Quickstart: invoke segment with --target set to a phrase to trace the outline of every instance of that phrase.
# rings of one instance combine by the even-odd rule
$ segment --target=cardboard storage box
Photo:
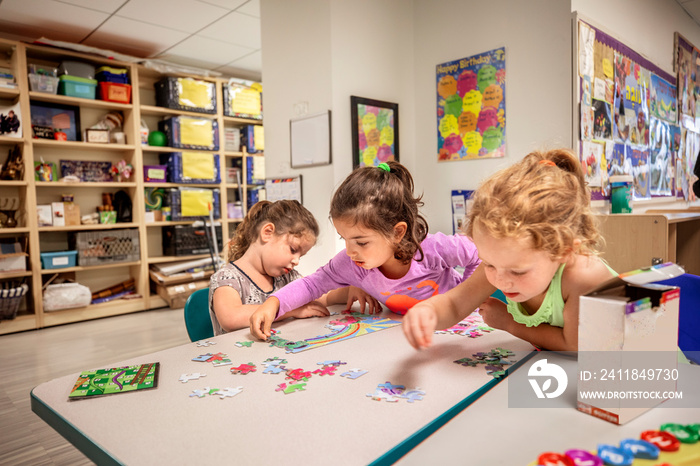
[[[161,285],[156,286],[156,291],[159,296],[165,300],[170,308],[180,308],[184,307],[188,297],[196,290],[207,288],[209,287],[209,280],[202,280],[193,282],[173,285],[169,286]]]
[[[150,270],[149,273],[152,281],[157,285],[171,286],[172,285],[180,284],[209,279],[213,274],[213,270],[194,272],[183,272],[170,275],[166,275],[159,271],[155,270]]]
[[[672,377],[662,377],[658,381],[645,377],[649,370],[653,371],[652,376],[670,373],[677,369],[680,288],[653,283],[683,274],[683,269],[675,264],[664,264],[659,266],[623,274],[606,282],[580,298],[579,320],[578,381],[578,410],[616,424],[623,424],[647,411],[666,399],[649,399],[640,392],[672,391],[676,390],[676,379]],[[594,399],[581,393],[606,392],[606,399]],[[640,378],[641,370],[645,375],[644,379]]]
[[[0,272],[21,271],[27,271],[26,260],[27,254],[22,250],[22,246],[17,242],[10,244],[4,243],[0,245]]]

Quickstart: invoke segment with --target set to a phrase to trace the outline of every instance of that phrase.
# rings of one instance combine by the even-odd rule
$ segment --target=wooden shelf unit
[[[150,291],[149,270],[150,265],[210,257],[206,254],[191,256],[163,256],[158,243],[162,236],[162,226],[189,225],[192,221],[145,222],[145,187],[173,188],[183,186],[219,188],[221,197],[221,219],[223,242],[227,241],[240,219],[228,219],[226,205],[237,197],[238,184],[226,183],[226,169],[239,159],[242,167],[241,200],[245,214],[247,202],[246,161],[250,154],[225,150],[224,128],[251,124],[261,125],[262,121],[224,116],[223,87],[229,78],[212,78],[158,72],[135,64],[116,61],[100,56],[56,48],[0,39],[0,65],[10,68],[16,76],[17,89],[0,87],[0,103],[9,104],[20,103],[23,137],[0,136],[0,150],[5,152],[12,147],[20,147],[25,165],[24,179],[15,181],[0,181],[0,189],[17,191],[22,201],[18,227],[0,229],[0,238],[12,235],[28,237],[28,271],[1,273],[0,280],[25,280],[31,289],[15,320],[0,320],[0,335],[50,326],[164,307],[168,303]],[[151,131],[157,129],[157,120],[179,115],[214,119],[218,122],[220,149],[214,152],[220,155],[221,183],[214,185],[202,184],[144,183],[143,166],[157,160],[159,153],[181,152],[182,149],[141,145],[141,120],[146,121]],[[95,65],[127,69],[132,89],[131,103],[126,104],[43,93],[29,89],[28,64],[57,67],[62,60],[77,60]],[[140,260],[128,262],[90,266],[77,266],[60,269],[42,269],[40,252],[56,250],[46,247],[78,231],[108,231],[124,228],[137,229],[139,234]],[[80,108],[80,130],[90,127],[103,115],[112,111],[120,111],[124,117],[125,144],[33,139],[31,133],[30,102],[73,106]],[[101,191],[113,192],[124,189],[131,196],[133,221],[128,223],[49,227],[39,227],[35,212],[37,205],[60,201],[61,193],[74,193],[83,215],[92,211],[89,205],[83,206],[78,198],[93,196],[98,199]],[[135,279],[138,298],[116,300],[82,308],[48,312],[43,309],[42,284],[56,272],[80,280],[117,280],[112,275],[119,273],[126,274]],[[61,159],[109,161],[115,163],[123,158],[133,165],[133,178],[124,182],[91,182],[73,183],[34,181],[34,162],[42,160],[56,162]],[[166,76],[192,77],[215,83],[217,95],[217,114],[207,114],[156,107],[154,83]]]
[[[660,263],[673,262],[683,266],[688,273],[700,275],[700,212],[691,210],[686,211],[672,210],[651,210],[643,214],[626,214],[600,215],[601,230],[606,242],[603,257],[619,274]]]

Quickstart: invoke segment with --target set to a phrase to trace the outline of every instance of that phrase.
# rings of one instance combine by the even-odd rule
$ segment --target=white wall
[[[425,212],[431,231],[452,232],[450,193],[452,189],[475,189],[481,180],[498,169],[511,164],[536,148],[571,146],[572,93],[570,3],[562,0],[535,0],[521,1],[493,0],[486,2],[451,0],[416,0],[414,13],[415,43],[415,92],[416,112],[415,143],[417,159],[412,169],[419,189],[424,190]],[[506,47],[506,157],[502,159],[474,160],[437,163],[436,82],[436,65],[501,47]]]
[[[354,0],[349,2],[341,0],[267,0],[261,3],[264,101],[264,123],[266,135],[266,168],[268,177],[302,173],[304,204],[316,217],[322,230],[317,245],[302,260],[299,270],[305,275],[324,264],[343,247],[336,242],[337,234],[328,220],[331,195],[336,187],[352,170],[352,148],[350,136],[350,94],[399,103],[400,115],[399,143],[402,161],[413,159],[413,55],[412,2],[402,0]],[[309,114],[332,109],[332,165],[292,170],[289,161],[289,120],[294,117],[294,103],[307,102]]]
[[[674,33],[679,32],[696,47],[700,47],[700,27],[683,9],[676,1],[666,0],[600,0],[571,0],[571,10],[579,13],[582,17],[645,57],[662,69],[675,76],[673,69],[674,49]],[[682,209],[690,204],[683,201],[668,201],[660,199],[645,201],[636,201],[633,206],[634,213],[642,213],[646,210],[665,208]],[[607,204],[602,208],[607,211]]]

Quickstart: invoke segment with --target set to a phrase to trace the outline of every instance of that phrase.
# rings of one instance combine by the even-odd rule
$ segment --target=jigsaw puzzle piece
[[[320,369],[315,370],[314,369],[313,374],[319,374],[319,376],[330,375],[334,375],[337,369],[337,366],[331,365],[325,365]]]
[[[353,380],[358,378],[367,373],[368,373],[368,370],[364,370],[356,368],[354,368],[341,374],[341,377],[346,377]]]
[[[397,385],[391,384],[388,380],[386,383],[380,384],[378,385],[378,389],[386,393],[392,394],[393,395],[397,395],[401,394],[405,390],[405,386],[401,385]]]
[[[239,366],[231,368],[230,371],[233,374],[240,374],[245,375],[252,372],[256,372],[256,365],[252,363],[247,363],[249,364],[240,364]]]
[[[414,389],[407,390],[399,397],[407,399],[407,402],[412,403],[416,401],[421,401],[426,393],[418,388]]]
[[[201,362],[206,362],[213,356],[211,353],[207,353],[196,357],[192,359],[192,361]]]
[[[264,371],[263,369],[263,374],[277,374],[283,372],[287,371],[286,370],[285,366],[273,365],[268,365]]]
[[[236,341],[235,346],[240,347],[252,347],[253,341],[245,341],[243,342],[237,342]]]
[[[196,346],[201,347],[206,347],[217,344],[216,343],[216,342],[211,341],[207,340],[202,340],[197,342],[196,341]]]
[[[190,380],[196,380],[202,377],[206,376],[206,374],[200,373],[193,373],[191,374],[182,374],[179,379],[182,383],[186,383]]]
[[[188,396],[193,397],[197,397],[202,398],[208,394],[209,394],[211,389],[208,387],[203,388],[205,389],[196,389]],[[219,389],[214,389],[217,390]]]
[[[216,392],[212,393],[212,395],[217,395],[222,399],[226,398],[227,397],[232,397],[242,392],[243,388],[242,386],[241,386],[233,388],[229,387],[219,390]]]

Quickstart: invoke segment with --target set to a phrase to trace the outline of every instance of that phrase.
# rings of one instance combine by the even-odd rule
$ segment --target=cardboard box
[[[167,302],[170,308],[182,308],[184,307],[188,297],[196,290],[207,288],[209,285],[209,280],[202,280],[193,282],[174,285],[169,286],[159,285],[156,288],[157,294]]]
[[[52,212],[52,226],[65,226],[65,211],[63,202],[54,202],[51,204]]]
[[[659,369],[664,373],[677,370],[678,334],[680,288],[653,283],[683,274],[683,269],[675,264],[664,264],[659,266],[623,274],[606,282],[580,298],[579,320],[578,381],[578,410],[616,424],[623,424],[660,404],[666,399],[648,399],[643,395],[636,395],[632,392],[676,391],[676,380],[672,377],[661,380],[653,380],[639,377],[640,371],[657,375]],[[608,394],[605,399],[592,399],[582,393],[603,392]],[[644,396],[645,400],[640,402],[637,396]]]
[[[166,275],[156,270],[150,270],[149,273],[152,281],[159,285],[169,286],[179,284],[192,282],[196,281],[207,280],[213,275],[213,270],[204,271],[189,273],[191,272],[183,272],[170,275]]]
[[[66,226],[77,225],[81,225],[81,221],[80,206],[74,203],[64,203],[65,224]]]
[[[22,246],[18,242],[10,244],[5,243],[0,245],[0,272],[21,271],[27,271],[26,260],[27,254],[22,251]]]

